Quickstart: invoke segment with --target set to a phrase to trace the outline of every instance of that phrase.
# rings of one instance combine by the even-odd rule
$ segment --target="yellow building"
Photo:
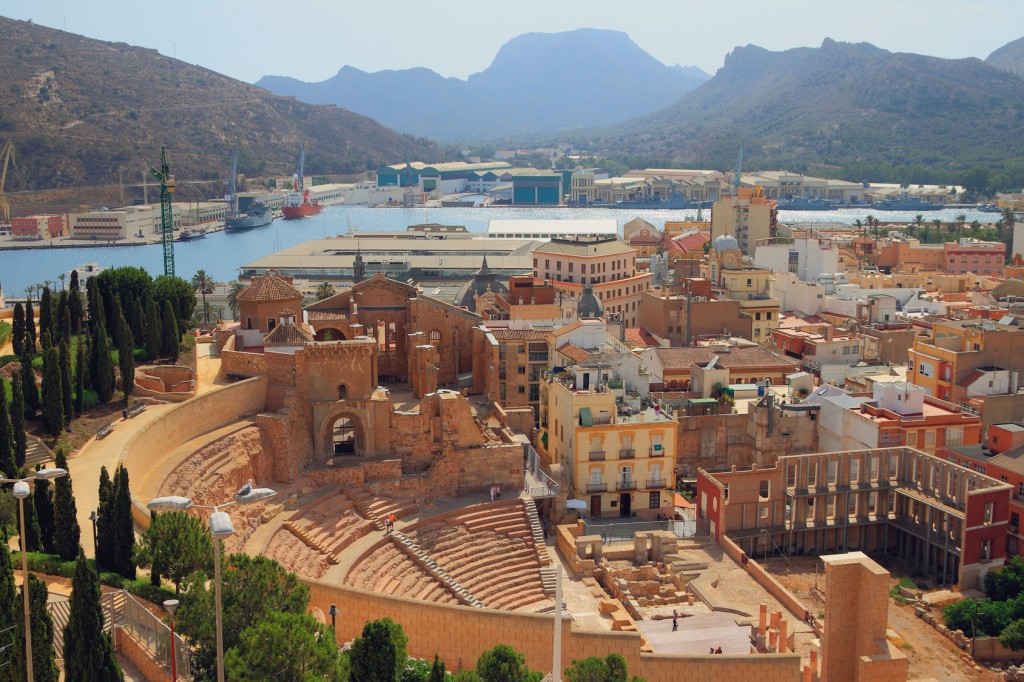
[[[541,426],[539,441],[543,455],[554,465],[560,465],[570,496],[587,501],[590,517],[636,517],[646,519],[671,518],[673,513],[672,494],[675,488],[674,474],[678,423],[674,417],[654,408],[628,407],[628,389],[608,367],[577,365],[557,375],[550,375],[541,384],[540,418]]]
[[[780,304],[778,299],[771,297],[770,292],[771,270],[746,266],[735,238],[724,234],[714,240],[706,263],[701,265],[702,275],[710,281],[713,289],[722,297],[740,302],[740,310],[752,318],[751,340],[761,344],[771,338],[771,330],[779,327]]]
[[[738,189],[738,196],[725,196],[714,203],[712,208],[711,225],[712,239],[725,235],[731,235],[735,237],[743,254],[753,257],[758,244],[776,236],[777,230],[777,205],[775,201],[765,198],[761,188],[742,188]]]

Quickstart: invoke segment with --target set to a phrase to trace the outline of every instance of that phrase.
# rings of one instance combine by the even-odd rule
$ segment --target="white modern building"
[[[487,234],[489,238],[504,239],[524,239],[547,240],[555,238],[569,239],[578,238],[617,238],[619,233],[617,219],[563,220],[556,219],[544,220],[495,220],[489,221]]]

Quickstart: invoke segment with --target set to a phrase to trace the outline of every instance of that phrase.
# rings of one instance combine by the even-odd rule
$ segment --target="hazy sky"
[[[143,46],[251,83],[266,74],[287,75],[310,81],[326,80],[345,64],[369,71],[423,66],[446,76],[464,78],[487,67],[506,40],[526,32],[556,32],[588,27],[625,31],[639,46],[666,64],[696,65],[711,74],[720,67],[726,54],[738,45],[755,44],[772,50],[819,45],[824,37],[851,42],[868,42],[892,51],[905,51],[949,58],[985,57],[993,50],[1024,35],[1024,0],[902,0],[843,2],[832,0],[737,0],[718,2],[682,0],[531,0],[454,2],[285,0],[178,0],[168,3],[115,0],[0,0],[0,14],[95,38]]]

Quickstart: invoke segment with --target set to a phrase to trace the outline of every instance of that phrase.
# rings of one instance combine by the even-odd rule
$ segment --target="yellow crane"
[[[3,222],[10,223],[10,212],[9,205],[4,190],[8,167],[9,164],[15,164],[15,148],[12,142],[8,140],[0,151],[0,212]]]

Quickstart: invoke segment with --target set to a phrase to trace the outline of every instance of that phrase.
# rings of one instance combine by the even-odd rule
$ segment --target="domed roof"
[[[722,253],[729,250],[738,250],[739,246],[738,242],[734,236],[730,235],[721,235],[712,241],[712,249],[719,253]]]
[[[476,313],[476,296],[481,296],[488,292],[499,294],[508,294],[508,287],[499,280],[497,275],[489,269],[485,255],[480,269],[474,274],[473,278],[462,287],[455,296],[454,305],[464,307],[471,311]]]

